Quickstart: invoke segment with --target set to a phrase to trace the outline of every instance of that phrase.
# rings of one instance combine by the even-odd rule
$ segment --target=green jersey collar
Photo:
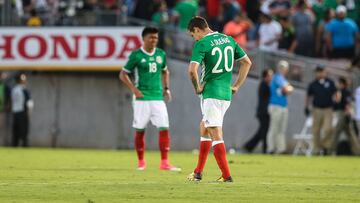
[[[147,52],[143,47],[143,46],[140,48],[142,52],[150,56],[153,56],[155,54],[156,48],[156,46],[154,49],[151,53]]]

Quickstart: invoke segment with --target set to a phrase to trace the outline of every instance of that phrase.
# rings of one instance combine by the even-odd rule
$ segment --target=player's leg
[[[146,167],[146,163],[144,158],[145,148],[145,128],[150,118],[150,110],[148,101],[134,101],[133,106],[134,114],[133,127],[135,130],[135,135],[134,139],[135,149],[137,153],[138,159],[138,170],[144,170]]]
[[[212,140],[213,152],[217,163],[223,175],[217,180],[220,182],[232,182],[232,180],[228,164],[226,157],[226,147],[223,138],[222,126],[223,122],[223,118],[227,109],[230,105],[230,102],[221,100],[213,99],[204,99],[204,118],[205,122],[204,123],[208,133]]]
[[[170,142],[169,123],[168,114],[166,106],[164,102],[162,101],[150,101],[151,105],[151,114],[150,119],[153,125],[154,125],[158,128],[159,132],[159,148],[161,156],[161,158],[160,169],[163,170],[180,171],[181,169],[171,165],[168,158],[168,154],[170,150]]]

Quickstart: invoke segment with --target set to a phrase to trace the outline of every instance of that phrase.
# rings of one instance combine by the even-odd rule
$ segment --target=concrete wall
[[[35,107],[31,117],[30,145],[37,146],[78,147],[111,148],[133,148],[133,130],[131,129],[132,115],[131,102],[132,98],[129,92],[117,79],[117,74],[68,74],[50,73],[52,74],[34,74],[29,76],[29,87],[35,102]],[[198,127],[201,116],[199,104],[199,98],[195,95],[187,74],[187,63],[173,60],[169,60],[169,67],[171,71],[171,88],[173,95],[173,101],[168,106],[171,127],[172,149],[179,150],[197,149],[199,140]],[[239,92],[234,98],[230,108],[227,113],[224,122],[225,143],[230,147],[239,147],[254,134],[258,125],[255,115],[256,99],[258,81],[249,78]],[[290,96],[290,113],[288,134],[290,144],[292,134],[300,131],[304,120],[303,111],[304,91],[296,90],[294,94]],[[158,137],[155,127],[151,127],[146,131],[147,148],[158,149],[157,143]]]

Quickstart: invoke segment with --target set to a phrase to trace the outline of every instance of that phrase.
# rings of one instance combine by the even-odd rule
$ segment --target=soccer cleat
[[[141,170],[141,171],[146,169],[146,164],[145,160],[139,160],[138,162],[138,166],[137,170]]]
[[[226,179],[221,176],[221,177],[216,180],[216,182],[233,182],[233,180],[231,176],[227,178]]]
[[[190,181],[201,181],[202,179],[202,174],[201,173],[197,173],[193,172],[186,178]]]
[[[169,164],[168,160],[163,160],[162,162],[161,160],[160,169],[161,170],[176,171],[178,172],[181,171],[181,168],[179,168],[170,164]]]

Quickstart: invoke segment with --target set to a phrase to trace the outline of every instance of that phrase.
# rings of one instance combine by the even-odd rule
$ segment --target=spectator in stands
[[[179,22],[178,23],[178,27],[180,27],[180,29],[185,31],[187,28],[187,26],[192,17],[194,17],[198,12],[198,4],[196,0],[181,0],[175,5],[174,10],[174,15],[175,21]]]
[[[27,147],[28,145],[29,120],[29,114],[33,107],[33,103],[31,99],[29,90],[26,87],[27,80],[25,74],[20,74],[15,78],[16,82],[15,86],[11,92],[11,98],[13,118],[13,129],[12,146],[19,146],[21,140],[22,142],[22,146]]]
[[[335,15],[334,10],[330,9],[325,10],[325,14],[324,19],[320,20],[320,21],[317,28],[316,37],[316,56],[323,57],[329,57],[329,51],[326,47],[326,43],[325,28],[329,22],[333,19]]]
[[[347,10],[345,6],[339,5],[336,10],[336,18],[330,21],[325,28],[327,34],[326,38],[328,47],[331,52],[331,58],[344,58],[351,59],[354,57],[355,51],[356,41],[358,33],[358,27],[355,22],[351,19],[346,17]]]
[[[233,37],[236,42],[244,49],[246,49],[247,45],[247,33],[253,26],[252,22],[243,14],[239,12],[232,21],[228,22],[224,27],[223,33]]]
[[[261,12],[260,9],[261,5],[260,1],[262,0],[248,0],[246,4],[246,7],[247,15],[252,21],[255,24],[259,23],[260,19]]]
[[[261,50],[268,51],[274,51],[278,50],[278,40],[280,39],[282,30],[281,26],[277,21],[273,20],[271,16],[267,14],[263,13],[261,16],[261,22],[259,29],[259,47]]]
[[[158,5],[157,11],[152,15],[152,22],[157,23],[155,24],[161,25],[169,23],[169,15],[167,7],[166,1],[162,0]]]
[[[292,93],[294,89],[285,78],[289,71],[289,65],[287,61],[281,60],[277,66],[277,72],[274,76],[270,84],[270,97],[269,106],[270,122],[270,126],[269,131],[267,137],[267,144],[268,146],[267,151],[271,154],[280,154],[285,153],[286,149],[286,137],[285,135],[287,127],[288,119],[288,101],[287,96]]]
[[[235,0],[223,0],[223,1],[222,5],[220,9],[221,21],[221,25],[223,26],[220,28],[222,31],[222,27],[229,22],[229,21],[233,20],[237,13],[241,12],[241,8],[237,1]]]
[[[3,145],[5,145],[7,140],[7,123],[8,123],[6,119],[8,118],[7,114],[9,113],[10,105],[10,90],[9,86],[5,83],[5,73],[4,75],[1,71],[0,73],[0,146]]]
[[[220,13],[220,9],[221,1],[223,0],[207,0],[206,3],[206,14],[209,25],[209,27],[213,29],[214,30],[220,31],[221,30],[220,21],[221,20]]]
[[[279,17],[286,17],[290,15],[291,4],[290,0],[274,0],[270,3],[269,8],[271,15],[273,15]]]
[[[267,135],[269,127],[270,119],[268,108],[270,96],[270,83],[272,79],[273,72],[271,69],[267,69],[263,71],[262,76],[262,80],[259,86],[258,91],[258,102],[256,116],[259,122],[259,126],[257,131],[249,141],[245,144],[243,148],[248,152],[252,152],[259,142],[262,141],[262,151],[264,154],[267,153]]]
[[[291,21],[293,26],[295,27],[296,35],[297,46],[295,52],[296,54],[304,56],[308,56],[310,57],[314,55],[314,42],[313,21],[314,23],[313,17],[309,11],[308,12],[307,6],[305,0],[299,0],[296,6],[296,11],[291,17]]]
[[[352,109],[351,110],[352,95],[351,91],[348,89],[348,83],[346,79],[347,78],[341,77],[338,80],[338,91],[340,92],[341,96],[341,97],[340,101],[335,103],[334,108],[335,111],[337,116],[337,123],[335,128],[334,139],[332,145],[331,152],[335,154],[339,139],[339,138],[342,132],[346,132],[345,133],[351,145],[351,149],[354,155],[355,154],[359,154],[360,152],[360,144],[358,140],[354,130],[353,129],[352,117],[351,113]]]
[[[306,99],[305,100],[305,115],[308,116],[310,115],[310,105],[312,104],[312,111],[313,122],[312,129],[314,148],[314,154],[318,155],[327,153],[331,146],[332,138],[332,130],[333,112],[333,108],[334,100],[338,101],[339,99],[338,95],[336,95],[336,88],[335,84],[332,80],[327,77],[327,73],[324,66],[317,66],[315,72],[316,70],[316,79],[308,86]]]
[[[28,18],[26,25],[27,23],[27,26],[31,27],[35,27],[43,25],[42,24],[42,20],[40,18],[37,14],[37,13],[35,9],[34,9],[32,10],[31,11],[31,15],[29,19]]]
[[[155,4],[154,0],[141,0],[136,2],[135,8],[133,14],[135,18],[139,18],[141,19],[148,20],[150,21],[152,16],[155,11]]]
[[[297,42],[295,36],[295,30],[293,26],[291,24],[288,18],[289,17],[280,17],[279,21],[282,27],[282,32],[281,37],[279,41],[279,49],[281,50],[285,50],[290,53],[294,53],[295,50],[297,46]]]

